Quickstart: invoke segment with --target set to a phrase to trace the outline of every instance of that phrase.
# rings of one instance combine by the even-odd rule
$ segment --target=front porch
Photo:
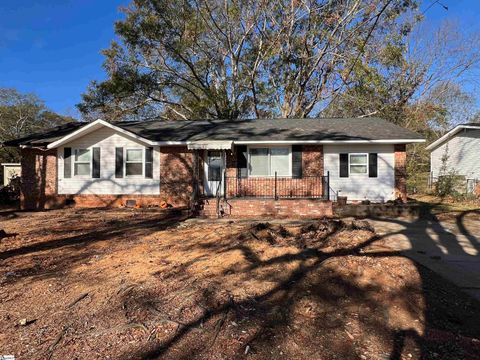
[[[333,216],[333,210],[332,201],[330,201],[329,174],[325,176],[311,176],[300,178],[280,177],[276,175],[272,178],[257,178],[227,177],[224,172],[223,178],[219,179],[215,197],[203,192],[198,202],[200,215],[208,217],[223,217],[227,216],[238,217],[303,217],[316,218]]]
[[[274,147],[232,146],[232,149],[220,149],[218,144],[201,144],[203,149],[192,149],[196,154],[198,177],[194,184],[196,209],[192,209],[198,214],[210,217],[237,216],[312,217],[323,217],[332,215],[330,183],[330,174],[323,172],[323,146],[290,146]]]
[[[283,176],[279,176],[275,173],[274,177],[256,177],[224,176],[223,183],[223,193],[225,198],[246,198],[283,199],[298,199],[302,198],[311,199],[330,200],[329,173],[325,176],[305,176],[299,177]]]

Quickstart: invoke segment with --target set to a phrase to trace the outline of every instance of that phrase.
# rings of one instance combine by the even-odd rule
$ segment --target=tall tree
[[[376,39],[366,47],[364,55],[365,60],[354,67],[344,91],[338,93],[323,114],[332,116],[379,116],[400,125],[423,134],[429,143],[456,124],[469,121],[476,112],[475,96],[464,86],[474,80],[480,66],[480,48],[471,45],[479,42],[479,34],[460,31],[459,25],[451,22],[446,22],[436,29],[427,29],[419,23],[409,37],[395,36],[401,32],[401,28],[384,39]],[[426,185],[426,176],[417,178],[429,171],[429,154],[424,144],[409,145],[408,168],[412,185],[419,188],[420,182]],[[372,57],[376,61],[369,61]]]
[[[8,88],[0,88],[0,143],[25,136],[30,134],[36,132],[75,120],[75,119],[57,114],[47,109],[43,101],[33,94],[23,94],[14,89]],[[19,161],[19,154],[17,149],[0,147],[0,162]]]
[[[169,118],[225,118],[275,116],[290,117],[317,116],[323,109],[325,103],[343,88],[353,70],[363,59],[365,50],[372,40],[388,35],[390,28],[403,20],[402,15],[416,7],[416,0],[273,0],[134,0],[124,11],[126,18],[114,25],[121,42],[113,42],[110,48],[104,51],[106,58],[104,66],[109,78],[103,82],[92,82],[79,107],[83,114],[100,114],[106,119],[144,118],[153,115]]]

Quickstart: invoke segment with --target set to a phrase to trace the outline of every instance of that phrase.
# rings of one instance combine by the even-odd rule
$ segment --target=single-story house
[[[430,155],[431,159],[430,179],[434,182],[445,172],[449,173],[453,171],[458,175],[465,177],[467,185],[467,191],[471,192],[474,191],[475,186],[480,180],[480,123],[467,123],[458,125],[428,146],[426,149],[431,151]]]
[[[2,182],[0,185],[5,186],[9,185],[12,179],[16,177],[19,177],[21,173],[21,164],[19,163],[1,163],[0,165],[2,169]]]
[[[338,195],[346,196],[349,201],[369,200],[373,202],[384,202],[396,199],[406,199],[406,144],[424,142],[422,136],[379,118],[313,119],[201,120],[193,121],[166,121],[160,120],[109,123],[100,119],[89,123],[72,122],[46,132],[7,142],[5,146],[17,146],[21,148],[22,160],[22,207],[26,209],[50,208],[70,204],[78,206],[111,206],[124,205],[157,206],[163,202],[177,206],[199,206],[206,214],[257,215],[329,215],[332,210],[332,203]]]

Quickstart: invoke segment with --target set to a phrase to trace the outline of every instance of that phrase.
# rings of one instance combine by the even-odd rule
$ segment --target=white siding
[[[330,178],[330,186],[333,191],[340,191],[339,196],[347,196],[348,201],[355,201],[367,199],[376,202],[394,200],[394,145],[324,145],[324,161],[325,173],[329,170]],[[339,157],[340,153],[378,153],[378,178],[371,178],[366,174],[349,174],[349,177],[339,178],[339,167],[340,162]]]
[[[448,156],[447,165],[447,170],[454,170],[460,175],[466,176],[468,178],[476,178],[480,179],[480,130],[468,129],[464,129],[440,145],[431,152],[431,171],[433,172],[433,176],[436,177],[440,174],[440,170],[442,166],[442,158],[445,154],[446,151]]]
[[[143,177],[133,177],[115,178],[115,147],[132,148],[145,148],[145,145],[136,140],[109,128],[105,127],[95,131],[64,145],[58,149],[58,194],[93,194],[106,195],[139,194],[152,195],[160,193],[160,172],[159,168],[160,164],[159,147],[154,147],[153,158],[153,179],[147,179]],[[89,177],[77,177],[73,175],[73,149],[78,148],[91,148],[94,147],[101,147],[101,162],[100,178],[96,179]],[[64,147],[72,147],[72,178],[64,178],[64,163],[63,159]]]

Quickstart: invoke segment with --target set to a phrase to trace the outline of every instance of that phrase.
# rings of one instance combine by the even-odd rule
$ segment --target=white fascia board
[[[1,163],[0,166],[19,166],[22,164],[20,163]]]
[[[91,123],[86,125],[75,131],[54,142],[50,143],[47,147],[49,149],[55,148],[60,146],[84,135],[92,131],[91,129],[99,125],[107,127],[133,138],[149,145],[156,145],[155,142],[149,140],[139,136],[129,131],[123,129],[119,127],[105,121],[101,119],[97,119]]]
[[[419,143],[423,143],[427,140],[423,139],[393,139],[391,140],[310,140],[272,141],[234,141],[235,144],[243,145],[254,144],[283,144],[287,145],[292,144],[396,144]]]
[[[187,147],[188,149],[197,150],[230,150],[230,152],[233,148],[233,141],[231,140],[218,140],[206,141],[202,140],[204,141],[191,141],[187,142]]]
[[[463,129],[480,129],[480,126],[464,125],[459,125],[454,128],[438,139],[431,144],[426,147],[426,150],[432,150],[442,143],[448,139],[452,137]]]
[[[153,145],[159,146],[172,145],[186,145],[189,143],[186,141],[155,141],[157,142],[153,142]]]

